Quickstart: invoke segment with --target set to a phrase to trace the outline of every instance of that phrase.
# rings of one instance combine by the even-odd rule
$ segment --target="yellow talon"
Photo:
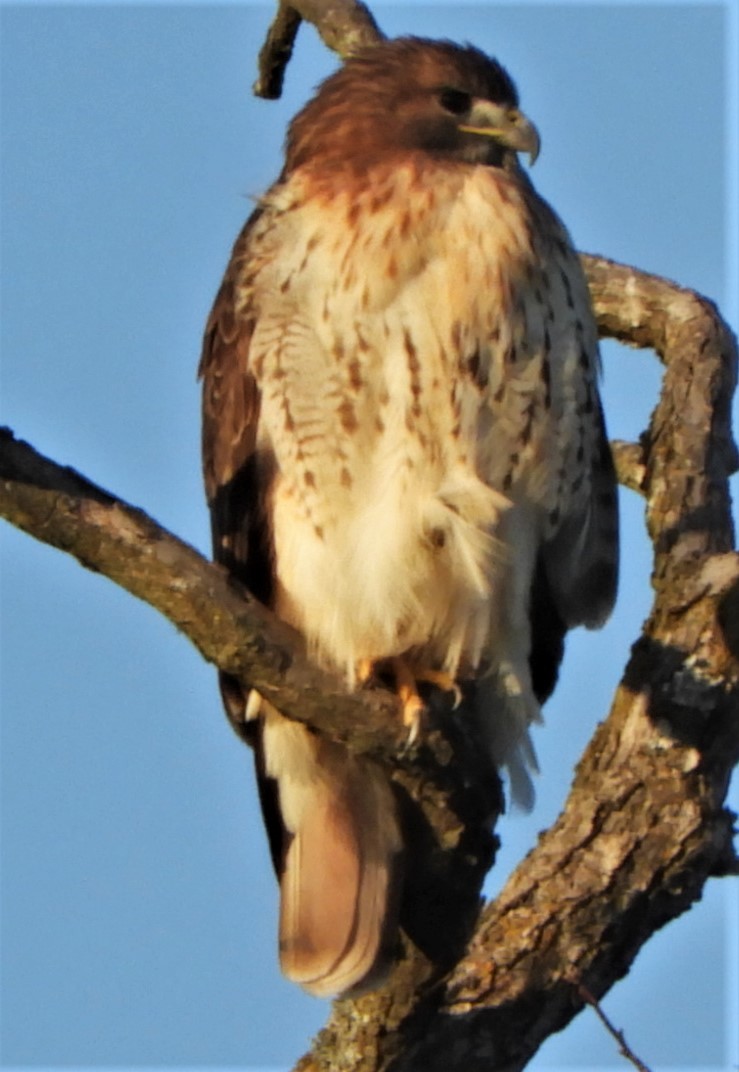
[[[454,693],[454,710],[458,707],[462,698],[462,692],[452,676],[448,672],[431,669],[414,667],[405,657],[391,657],[387,659],[375,660],[364,658],[357,661],[356,668],[356,679],[360,685],[366,684],[378,669],[387,668],[395,679],[395,687],[401,703],[403,724],[408,728],[408,746],[413,745],[419,738],[426,706],[419,694],[417,686],[419,682],[431,684],[445,692]]]
[[[357,661],[355,673],[356,673],[356,679],[359,685],[364,685],[370,680],[374,672],[375,662],[371,659],[367,658],[363,658]]]

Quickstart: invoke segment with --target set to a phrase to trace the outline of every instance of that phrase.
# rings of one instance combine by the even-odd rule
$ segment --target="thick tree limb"
[[[406,741],[397,716],[397,698],[377,690],[358,694],[348,693],[339,680],[308,662],[300,636],[274,616],[220,569],[136,508],[116,498],[71,469],[60,466],[14,438],[10,429],[0,429],[0,516],[40,540],[73,555],[85,567],[106,576],[159,611],[190,639],[207,661],[249,682],[290,716],[307,721],[327,734],[341,740],[348,725],[355,751],[395,755]]]

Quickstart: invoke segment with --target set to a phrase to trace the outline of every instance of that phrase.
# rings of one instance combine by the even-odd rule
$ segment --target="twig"
[[[270,26],[258,60],[258,76],[253,88],[255,95],[267,99],[280,98],[286,68],[291,58],[295,39],[301,22],[305,20],[314,25],[327,47],[343,58],[363,48],[376,44],[383,36],[371,12],[360,0],[347,0],[339,4],[324,0],[280,0],[276,14]]]
[[[258,56],[258,76],[252,88],[255,95],[264,99],[277,99],[281,96],[286,68],[291,58],[294,44],[302,18],[295,8],[285,3],[280,3]]]
[[[623,1030],[617,1029],[610,1020],[603,1010],[595,997],[582,983],[577,983],[577,990],[579,997],[587,1004],[593,1008],[596,1014],[606,1029],[616,1041],[619,1047],[619,1053],[628,1060],[641,1072],[651,1072],[650,1068],[640,1060],[628,1044],[625,1039]]]
[[[641,495],[645,495],[645,481],[647,472],[645,455],[641,444],[626,442],[619,440],[611,440],[611,449],[619,483]]]

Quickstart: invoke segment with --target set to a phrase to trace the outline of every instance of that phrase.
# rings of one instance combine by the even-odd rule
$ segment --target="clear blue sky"
[[[328,1010],[280,979],[275,954],[276,894],[257,808],[250,757],[226,727],[211,668],[154,612],[66,557],[4,526],[2,536],[2,1060],[5,1066],[291,1066]],[[249,91],[270,5],[27,5],[2,4],[2,421],[39,448],[142,508],[205,552],[209,541],[199,473],[199,398],[195,377],[202,326],[234,238],[255,196],[276,176],[285,123],[335,61],[304,27],[280,103],[255,102]],[[376,4],[383,29],[470,40],[499,57],[518,82],[524,107],[544,136],[533,179],[567,222],[578,245],[674,278],[714,298],[737,327],[736,142],[737,12],[724,4]],[[661,931],[606,1000],[606,1009],[653,1069],[727,1069],[737,1064],[737,884],[711,882],[695,911]],[[604,632],[572,638],[562,682],[536,735],[542,770],[535,814],[503,821],[504,848],[488,885],[493,892],[561,806],[575,761],[606,705],[649,604],[648,555],[639,500],[624,492],[624,576],[617,613]],[[642,428],[657,394],[660,373],[653,355],[607,346],[604,396],[612,435],[633,437]],[[625,1067],[592,1014],[586,1013],[536,1057],[536,1069]]]

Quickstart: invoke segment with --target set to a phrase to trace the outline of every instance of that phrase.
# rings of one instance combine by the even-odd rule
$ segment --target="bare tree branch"
[[[301,638],[217,567],[142,512],[101,489],[71,469],[56,464],[15,438],[9,429],[0,429],[0,516],[41,541],[73,555],[88,569],[101,573],[159,611],[190,639],[206,660],[248,682],[278,705],[288,715],[308,722],[335,739],[344,739],[344,728],[350,727],[351,746],[357,751],[393,756],[403,747],[406,733],[400,728],[396,696],[378,690],[349,694],[341,681],[307,661]]]
[[[383,36],[369,9],[357,0],[346,0],[334,3],[326,0],[296,0],[290,3],[281,0],[259,55],[258,65],[259,73],[253,88],[255,95],[269,99],[276,99],[281,95],[285,69],[291,57],[295,39],[301,22],[305,20],[315,25],[327,47],[344,58],[362,48],[377,43]]]
[[[293,48],[302,19],[296,8],[285,3],[279,3],[278,9],[259,54],[258,65],[258,76],[253,85],[253,91],[255,95],[264,99],[278,99],[281,95],[286,67],[292,55]]]
[[[578,984],[578,993],[586,1003],[592,1007],[605,1028],[618,1044],[620,1054],[630,1061],[639,1072],[652,1072],[634,1052],[626,1041],[623,1030],[616,1028],[605,1013],[596,999],[582,984]]]
[[[648,531],[654,547],[654,604],[610,710],[579,764],[570,796],[560,817],[512,876],[499,898],[486,908],[463,957],[458,956],[476,915],[479,886],[494,852],[489,823],[498,806],[495,784],[482,779],[464,721],[445,712],[443,732],[434,719],[421,755],[403,756],[394,698],[379,690],[348,696],[334,679],[310,666],[295,635],[190,548],[135,510],[71,472],[54,465],[5,433],[0,440],[0,513],[41,540],[63,549],[153,605],[187,635],[206,658],[257,688],[287,714],[394,766],[394,777],[422,816],[418,831],[432,892],[447,911],[429,915],[440,927],[459,917],[457,933],[439,950],[406,919],[405,953],[387,986],[358,1000],[336,1002],[329,1023],[298,1067],[306,1070],[445,1070],[462,1066],[469,1072],[522,1069],[544,1039],[625,974],[638,950],[657,928],[691,906],[709,876],[733,872],[732,815],[723,807],[729,776],[739,754],[739,564],[734,544],[727,479],[738,463],[730,428],[730,405],[736,377],[736,341],[710,302],[663,279],[597,257],[583,256],[601,336],[656,350],[665,367],[661,396],[641,443],[614,445],[620,480],[644,496]],[[260,62],[260,92],[277,92],[301,16],[315,23],[328,45],[344,55],[380,36],[374,21],[360,14],[361,4],[282,3]]]

